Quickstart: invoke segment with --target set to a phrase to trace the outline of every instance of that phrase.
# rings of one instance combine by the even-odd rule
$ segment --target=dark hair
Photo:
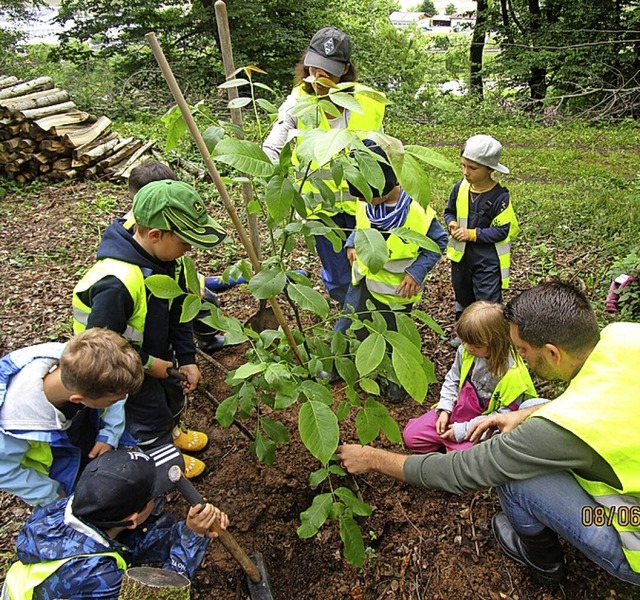
[[[599,340],[599,330],[596,318],[589,301],[583,293],[572,285],[564,282],[556,281],[544,283],[525,291],[506,305],[504,313],[507,320],[517,326],[519,336],[526,342],[537,348],[543,347],[547,343],[552,344],[566,351],[569,355],[578,356],[594,348]]]
[[[315,94],[313,87],[310,83],[303,81],[310,75],[309,67],[305,66],[304,62],[304,58],[306,54],[306,50],[300,60],[296,65],[294,69],[294,79],[293,83],[295,87],[301,84],[305,92],[312,95]],[[357,82],[357,70],[353,63],[349,62],[347,71],[339,78],[339,83],[348,82]]]
[[[133,169],[129,177],[128,186],[130,193],[133,195],[146,185],[154,181],[167,180],[178,180],[176,173],[168,166],[156,160],[150,160],[141,164]]]
[[[489,355],[487,359],[489,370],[496,377],[503,377],[509,368],[509,356],[516,357],[516,352],[511,340],[508,323],[504,318],[502,305],[486,301],[476,301],[465,309],[456,325],[456,332],[463,343],[489,348]]]

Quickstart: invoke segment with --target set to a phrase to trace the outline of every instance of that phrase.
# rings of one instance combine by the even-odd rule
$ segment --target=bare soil
[[[250,453],[248,437],[237,427],[221,428],[215,420],[215,402],[226,398],[225,371],[243,364],[246,347],[223,348],[210,359],[198,356],[205,383],[191,400],[186,421],[210,434],[210,444],[201,456],[208,466],[205,476],[196,484],[202,493],[231,516],[232,533],[247,553],[262,552],[269,573],[271,589],[276,600],[480,599],[499,600],[640,598],[635,589],[612,578],[571,547],[567,547],[568,577],[562,587],[543,589],[532,582],[525,568],[503,557],[492,536],[489,522],[499,506],[494,489],[461,496],[417,489],[374,474],[356,478],[363,498],[374,507],[373,515],[361,522],[369,557],[363,569],[354,568],[342,558],[338,528],[328,525],[313,540],[298,539],[299,513],[309,507],[315,492],[308,487],[309,473],[319,467],[299,441],[294,410],[281,416],[292,437],[292,442],[279,450],[274,467],[261,466]],[[0,352],[50,340],[67,340],[70,335],[70,294],[76,280],[92,262],[101,231],[115,216],[126,212],[129,202],[124,189],[80,183],[26,190],[5,196],[0,202]],[[249,598],[242,570],[219,544],[213,542],[192,586],[195,600],[231,600]],[[453,299],[448,277],[448,267],[444,259],[430,277],[423,308],[450,332],[453,318]],[[18,530],[31,511],[27,505],[0,492],[0,563],[9,564]],[[453,350],[428,329],[424,331],[423,349],[434,362],[441,382],[453,358]],[[512,294],[543,277],[538,265],[516,246]],[[242,319],[248,317],[258,306],[241,286],[219,296],[225,311]],[[401,427],[423,409],[409,398],[401,404],[388,407]],[[208,263],[199,257],[201,271],[211,273],[234,257],[234,244],[223,247]],[[574,254],[565,252],[556,266],[561,273],[586,273],[578,248]],[[168,497],[169,510],[183,516],[187,505],[175,492]],[[342,425],[343,441],[356,441],[352,421]],[[312,273],[319,270],[313,256],[299,258]],[[426,403],[436,402],[439,386],[433,385]],[[553,394],[556,390],[547,384],[538,386],[541,393]],[[375,445],[403,451],[382,439]],[[340,395],[340,386],[334,386],[335,395]]]

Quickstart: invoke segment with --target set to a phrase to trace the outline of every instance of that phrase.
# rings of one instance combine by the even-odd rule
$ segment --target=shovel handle
[[[167,376],[173,378],[177,379],[179,381],[183,381],[181,382],[187,381],[187,377],[181,373],[178,369],[174,367],[171,367],[167,369]]]
[[[258,584],[261,580],[261,576],[259,570],[229,532],[221,528],[218,520],[216,519],[211,526],[211,530],[217,534],[219,539],[222,544],[238,563],[252,582]],[[179,467],[175,466],[169,470],[169,478],[191,506],[202,504],[204,507],[205,502],[202,496],[189,480],[185,477]]]

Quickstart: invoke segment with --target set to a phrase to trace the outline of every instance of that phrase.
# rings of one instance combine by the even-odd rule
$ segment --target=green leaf
[[[327,163],[335,156],[351,145],[352,141],[356,138],[355,134],[347,129],[341,128],[337,128],[325,132],[318,140],[315,145],[314,152],[317,163],[322,167]]]
[[[205,142],[205,144],[210,154],[213,152],[218,143],[224,138],[225,132],[223,128],[218,126],[210,126],[203,132],[202,136]]]
[[[291,378],[291,374],[287,365],[280,363],[273,363],[269,364],[265,372],[265,378],[266,382],[270,385],[274,385],[280,381],[287,380]]]
[[[269,114],[278,114],[278,108],[273,104],[267,100],[263,98],[256,99],[256,104],[259,106]]]
[[[402,443],[402,437],[399,426],[394,419],[390,416],[381,419],[381,427],[385,435],[390,442],[395,443]]]
[[[336,370],[342,379],[351,387],[355,385],[358,375],[356,368],[352,359],[342,356],[338,356],[336,352],[335,365]]]
[[[367,201],[371,201],[373,196],[371,188],[367,180],[360,170],[351,164],[344,165],[344,178],[361,192],[359,197],[363,198]]]
[[[267,367],[267,363],[260,362],[262,363],[246,363],[240,366],[233,374],[233,381],[238,382],[248,378],[257,373],[260,373],[265,371]]]
[[[188,289],[193,294],[200,295],[201,289],[201,282],[192,259],[185,256],[182,260],[184,274]]]
[[[233,99],[229,101],[227,105],[229,109],[239,109],[251,103],[251,97],[239,97]]]
[[[264,464],[272,466],[275,460],[276,443],[266,438],[258,431],[256,431],[254,440],[250,445],[251,452]]]
[[[335,160],[331,162],[331,170],[332,178],[334,182],[337,187],[341,185],[344,176],[344,172],[342,164],[339,161]]]
[[[405,313],[397,312],[395,316],[397,327],[397,332],[401,335],[406,338],[420,351],[422,346],[422,338],[412,318]]]
[[[379,433],[381,426],[381,419],[380,415],[369,407],[368,408],[368,401],[358,412],[356,416],[356,431],[359,440],[362,445],[366,445],[376,439]]]
[[[355,515],[362,516],[369,516],[372,512],[372,507],[362,501],[349,489],[345,487],[339,487],[334,492]]]
[[[316,535],[320,528],[325,522],[329,515],[333,501],[330,493],[318,495],[314,498],[311,506],[305,511],[300,514],[301,524],[297,531],[298,536],[302,539],[307,539]]]
[[[363,114],[364,110],[356,98],[351,94],[332,90],[329,95],[331,102],[336,105],[358,114]]]
[[[299,387],[300,392],[309,400],[317,401],[329,406],[333,403],[333,398],[330,390],[327,386],[315,381],[305,379]]]
[[[269,437],[276,443],[287,443],[290,439],[289,433],[286,427],[282,423],[266,417],[262,417],[260,420],[260,424]]]
[[[310,474],[309,480],[309,484],[311,488],[315,488],[321,483],[326,480],[329,475],[329,471],[325,468],[320,468]]]
[[[238,407],[238,400],[237,396],[233,395],[221,402],[216,411],[216,419],[222,427],[228,427],[233,423]]]
[[[360,380],[359,383],[360,386],[363,391],[369,394],[376,395],[380,395],[380,388],[378,384],[375,380],[365,377]]]
[[[165,147],[165,152],[169,152],[175,148],[179,139],[185,134],[188,128],[186,123],[178,106],[174,106],[161,117],[161,121],[167,126],[167,139]]]
[[[249,85],[249,81],[245,79],[241,78],[237,78],[226,81],[218,86],[219,89],[227,89],[240,87],[245,85]]]
[[[381,363],[385,353],[386,346],[385,341],[383,336],[377,333],[371,333],[360,345],[356,352],[356,358],[355,362],[358,373],[362,376],[366,376],[374,370]]]
[[[155,297],[165,299],[173,299],[185,294],[184,290],[179,286],[175,279],[167,275],[151,275],[145,279],[145,285]]]
[[[440,335],[442,336],[446,335],[444,331],[434,319],[425,312],[418,309],[414,309],[411,313],[412,315]]]
[[[356,160],[360,171],[367,181],[370,187],[381,192],[383,191],[385,183],[385,176],[380,162],[373,158],[370,152],[358,152],[356,155]]]
[[[389,250],[385,240],[380,231],[372,228],[358,229],[355,236],[355,248],[357,253],[358,259],[364,263],[373,274],[378,273],[389,259]]]
[[[344,555],[348,562],[360,568],[364,564],[365,554],[364,544],[361,532],[359,526],[349,512],[345,512],[340,519],[340,534],[344,547]]]
[[[428,208],[431,200],[431,184],[428,176],[418,161],[412,156],[405,153],[400,161],[392,159],[392,165],[397,175],[398,180],[405,191],[426,210]]]
[[[304,285],[291,283],[287,288],[291,299],[301,307],[314,313],[324,319],[328,316],[329,310],[329,304],[322,294],[311,287]]]
[[[407,228],[401,227],[392,229],[390,233],[399,237],[404,241],[418,246],[441,255],[442,251],[435,241],[425,235],[413,230]]]
[[[279,223],[289,216],[296,191],[294,186],[288,178],[281,174],[277,174],[269,180],[266,188],[265,199],[269,214],[276,223]]]
[[[193,321],[192,320],[196,317],[200,311],[202,306],[202,302],[199,296],[192,294],[188,294],[184,300],[181,313],[180,320],[181,323]]]
[[[343,401],[339,403],[336,413],[336,415],[339,421],[342,421],[349,416],[351,405],[347,402]]]
[[[298,418],[298,427],[301,438],[304,444],[314,457],[320,461],[322,465],[326,465],[329,461],[337,448],[339,440],[339,431],[337,418],[330,408],[325,403],[309,400],[301,405]]]
[[[330,466],[329,464],[329,472],[336,475],[341,476],[346,476],[346,473],[347,474],[345,470],[339,466],[335,464],[331,464]]]
[[[233,138],[225,138],[217,144],[212,155],[217,160],[233,167],[244,173],[258,177],[267,178],[273,174],[275,167],[269,158],[257,144],[244,140],[240,140]]]
[[[416,348],[407,341],[406,345],[402,344],[393,344],[392,357],[392,362],[394,370],[400,383],[414,400],[422,404],[426,396],[428,387],[427,378],[421,366],[421,357],[417,360],[412,350],[407,352],[407,347],[414,349]]]
[[[439,153],[421,146],[415,145],[408,145],[404,147],[406,153],[434,167],[445,171],[454,172],[458,172],[460,167],[447,159],[443,155]]]
[[[287,282],[285,274],[282,271],[273,269],[263,269],[252,277],[249,282],[249,289],[254,296],[259,299],[269,299],[282,292]]]

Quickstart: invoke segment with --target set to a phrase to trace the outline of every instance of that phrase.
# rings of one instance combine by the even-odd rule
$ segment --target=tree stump
[[[157,568],[145,567],[135,567],[127,570],[124,575],[118,600],[190,600],[190,581],[184,576],[175,572]]]

